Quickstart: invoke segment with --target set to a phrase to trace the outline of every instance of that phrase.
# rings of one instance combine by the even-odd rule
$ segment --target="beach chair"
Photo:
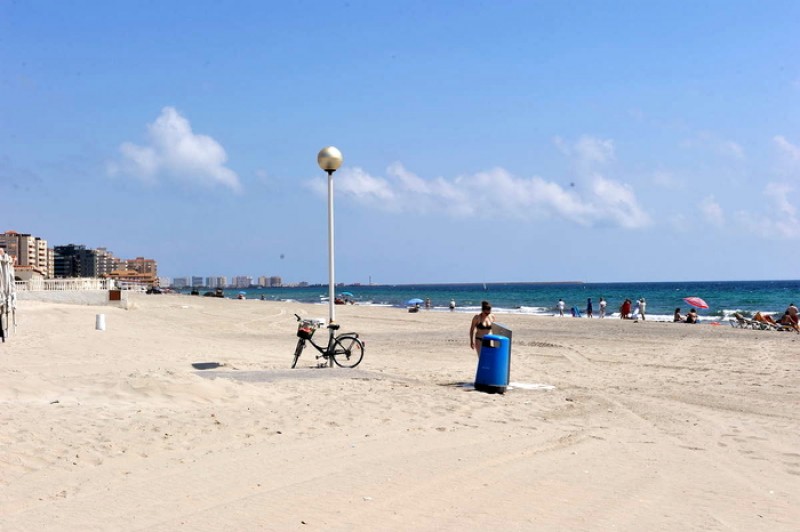
[[[735,320],[731,320],[731,323],[734,328],[750,329],[759,330],[766,330],[769,324],[767,323],[757,321],[746,318],[739,313],[734,313]]]
[[[793,327],[789,325],[785,325],[780,323],[775,323],[777,324],[767,324],[765,325],[769,325],[769,330],[773,330],[781,332],[794,332],[794,328]]]
[[[751,328],[746,319],[742,315],[738,313],[734,313],[734,318],[729,320],[732,327],[734,328],[738,328],[742,329]]]

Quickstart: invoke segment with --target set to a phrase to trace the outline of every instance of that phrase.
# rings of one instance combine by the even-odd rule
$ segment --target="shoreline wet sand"
[[[800,518],[796,502],[800,487],[800,342],[796,334],[708,326],[614,320],[576,320],[500,313],[497,319],[513,330],[511,381],[555,386],[551,391],[516,388],[503,395],[487,395],[462,386],[474,380],[475,356],[467,341],[470,315],[361,306],[336,307],[342,330],[357,330],[366,341],[366,358],[356,371],[314,368],[313,350],[306,349],[295,371],[288,370],[296,338],[294,312],[309,317],[325,317],[326,307],[286,302],[241,301],[171,295],[133,297],[131,310],[21,301],[18,332],[0,347],[0,526],[3,530],[172,529],[264,529],[389,530],[505,527],[510,529],[633,530],[720,529],[793,530]],[[107,331],[95,331],[97,313],[106,314]],[[192,364],[212,362],[221,366],[199,371]]]

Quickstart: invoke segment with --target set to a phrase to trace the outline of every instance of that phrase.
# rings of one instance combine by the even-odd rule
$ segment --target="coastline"
[[[296,371],[288,370],[295,339],[294,311],[306,317],[324,317],[324,306],[301,303],[132,294],[130,309],[20,301],[18,333],[0,348],[0,417],[6,428],[0,436],[0,529],[92,528],[189,529],[317,528],[347,530],[509,527],[513,529],[688,529],[715,527],[791,530],[800,518],[794,495],[800,491],[800,461],[793,450],[800,447],[796,362],[800,344],[795,334],[613,319],[577,320],[498,312],[498,319],[513,330],[511,382],[554,385],[553,391],[514,389],[501,396],[471,391],[462,385],[474,380],[475,358],[467,343],[469,314],[442,312],[407,313],[403,309],[366,305],[337,306],[337,317],[343,329],[358,331],[366,342],[366,356],[358,371],[316,369],[307,349]],[[191,364],[220,362],[215,374],[198,372]],[[96,313],[106,313],[107,331],[94,331]]]
[[[484,285],[480,283],[450,284],[349,286],[347,291],[359,305],[372,305],[405,308],[407,301],[417,298],[424,300],[430,299],[434,310],[449,310],[449,301],[456,301],[456,311],[471,312],[479,308],[482,300],[490,300],[494,308],[507,312],[535,315],[552,315],[557,312],[556,304],[559,299],[565,300],[567,310],[574,306],[583,313],[586,309],[588,298],[593,298],[596,312],[601,296],[608,301],[608,313],[614,317],[625,298],[635,301],[646,297],[649,318],[671,322],[675,308],[682,308],[682,314],[689,310],[684,297],[699,296],[708,302],[710,309],[699,311],[701,321],[727,323],[737,312],[748,318],[759,312],[780,316],[796,296],[800,295],[800,281],[725,281],[705,282],[697,281],[689,283],[670,282],[557,284],[541,283],[500,283]],[[275,301],[312,303],[320,301],[321,291],[316,287],[247,288],[244,298]],[[224,292],[229,297],[238,297],[240,289],[229,289]]]

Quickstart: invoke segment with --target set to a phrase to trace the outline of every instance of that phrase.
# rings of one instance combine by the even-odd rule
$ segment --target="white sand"
[[[798,530],[800,518],[800,335],[697,325],[547,318],[513,315],[498,318],[513,329],[512,382],[555,385],[554,391],[517,388],[503,395],[483,394],[459,386],[473,381],[476,359],[467,342],[470,315],[354,306],[336,307],[343,329],[359,331],[367,343],[366,357],[359,369],[288,370],[295,342],[293,312],[324,318],[327,306],[191,297],[141,295],[132,310],[22,302],[19,331],[0,350],[0,530],[481,530]],[[218,370],[196,372],[191,363],[224,362]],[[94,331],[96,313],[106,313],[107,331]],[[309,348],[298,364],[307,369],[315,363]]]

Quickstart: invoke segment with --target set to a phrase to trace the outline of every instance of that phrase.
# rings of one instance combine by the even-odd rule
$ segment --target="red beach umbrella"
[[[683,299],[686,303],[694,307],[704,309],[708,309],[709,307],[707,303],[703,299],[699,297],[687,297]]]

